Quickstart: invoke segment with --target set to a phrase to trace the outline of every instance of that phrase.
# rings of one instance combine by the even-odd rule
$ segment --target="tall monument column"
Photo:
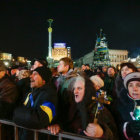
[[[51,25],[53,21],[53,19],[48,19],[49,25],[48,31],[49,35],[49,40],[48,53],[48,58],[52,58],[52,29]]]

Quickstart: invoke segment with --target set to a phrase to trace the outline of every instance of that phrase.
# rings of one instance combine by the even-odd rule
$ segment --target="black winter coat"
[[[5,75],[1,80],[0,78],[0,118],[5,119],[11,119],[12,117],[12,116],[14,109],[18,96],[18,91],[16,86],[12,80],[7,76],[9,75]]]
[[[77,104],[75,103],[71,104],[71,106],[69,110],[68,120],[67,118],[64,125],[63,124],[64,128],[62,128],[66,131],[70,132],[84,135],[83,132],[84,129],[85,131],[88,124],[89,123],[93,123],[95,112],[97,105],[96,103],[92,103],[87,106],[82,102]],[[104,109],[99,112],[97,119],[98,117],[98,124],[102,127],[104,132],[103,137],[104,139],[111,140],[118,140],[118,132],[115,121],[114,120],[111,114],[107,108],[105,106]]]
[[[26,99],[23,106],[17,107],[14,113],[13,119],[16,124],[27,128],[35,129],[39,129],[47,127],[52,121],[55,117],[56,111],[57,98],[55,90],[47,85],[44,85],[44,86],[40,88],[34,89],[31,93],[32,96],[29,96],[29,98],[28,102],[26,102],[28,97]],[[27,132],[22,130],[21,134],[20,139],[28,140],[29,139],[31,140],[32,135],[28,133]],[[45,107],[50,108],[52,112],[52,114],[51,115]]]
[[[17,80],[17,84],[16,82],[19,92],[18,104],[22,104],[20,103],[24,102],[24,98],[25,98],[27,93],[28,93],[29,90],[30,92],[30,77],[26,77],[28,78],[24,78],[18,81]]]
[[[129,101],[127,102],[124,103],[126,104],[121,104],[123,103],[119,102],[116,107],[116,116],[119,127],[121,140],[127,140],[127,137],[131,138],[129,137],[131,137],[133,132],[131,130],[128,126],[129,126],[129,123],[133,123],[134,119],[135,121],[133,114],[136,104],[140,106],[140,100],[138,100],[134,101],[132,98],[128,97]],[[136,132],[133,138],[133,140],[138,140],[140,139],[140,135],[137,133]],[[138,123],[137,124],[137,129],[140,130],[140,122]],[[139,132],[140,134],[140,131]]]

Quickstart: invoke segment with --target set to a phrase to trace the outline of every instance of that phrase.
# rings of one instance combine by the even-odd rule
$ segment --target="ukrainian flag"
[[[47,114],[49,118],[49,119],[50,124],[53,118],[56,114],[55,107],[51,102],[45,102],[40,106],[43,111]]]

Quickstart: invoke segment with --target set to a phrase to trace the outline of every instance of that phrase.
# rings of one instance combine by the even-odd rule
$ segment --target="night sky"
[[[127,49],[129,52],[129,56],[135,56],[140,53],[140,0],[88,0],[26,0],[17,0],[19,1],[11,0],[0,0],[0,51],[4,52],[11,53],[15,56],[22,56],[26,57],[30,59],[36,57],[40,57],[48,55],[48,25],[47,19],[52,18],[54,21],[52,25],[53,30],[52,37],[53,38],[52,43],[59,43],[63,42],[67,44],[67,47],[70,46],[72,51],[72,58],[76,59],[93,50],[95,46],[95,42],[101,27],[102,28],[107,37],[109,49]]]

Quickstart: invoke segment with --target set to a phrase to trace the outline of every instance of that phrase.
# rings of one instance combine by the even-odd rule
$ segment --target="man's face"
[[[85,92],[85,85],[83,81],[79,80],[75,82],[74,87],[74,88],[75,102],[79,103],[80,102],[83,100]]]
[[[109,77],[113,77],[115,74],[115,72],[113,68],[108,68],[108,69],[107,73]]]
[[[35,61],[33,67],[33,69],[35,69],[39,67],[43,66],[39,61]]]
[[[15,73],[19,70],[17,69],[12,69],[11,71],[11,75],[17,74]]]
[[[127,76],[126,75],[134,71],[132,69],[127,67],[128,66],[124,66],[121,70],[121,75],[123,79]]]
[[[37,88],[42,87],[45,83],[45,82],[42,78],[38,73],[39,72],[34,71],[33,72],[30,77],[30,87],[33,88]]]
[[[58,66],[57,69],[58,72],[64,74],[68,72],[68,65],[65,65],[64,61],[60,61]]]
[[[86,67],[85,65],[82,65],[81,69],[82,67],[82,71],[83,71],[87,68]]]
[[[90,67],[88,66],[86,66],[86,70],[90,70]]]
[[[140,99],[140,81],[131,81],[130,83],[129,81],[128,87],[129,95],[134,99]]]
[[[107,72],[107,67],[102,67],[102,70],[104,73]]]
[[[93,82],[94,84],[93,85],[96,91],[97,91],[101,88],[98,84],[97,82]]]
[[[4,71],[0,71],[0,79],[1,79],[5,76],[6,72]]]

